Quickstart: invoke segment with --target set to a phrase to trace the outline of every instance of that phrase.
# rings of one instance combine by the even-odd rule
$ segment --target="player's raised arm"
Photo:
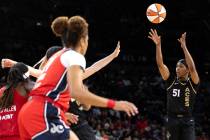
[[[13,66],[13,65],[17,63],[17,62],[11,59],[5,58],[4,57],[1,61],[1,64],[2,68],[9,68]]]
[[[156,30],[155,29],[151,29],[149,33],[148,39],[149,38],[155,43],[156,47],[156,62],[161,75],[164,80],[167,80],[170,74],[168,67],[164,64],[163,59],[161,47],[161,36],[158,35]]]
[[[85,79],[92,75],[107,65],[119,55],[120,51],[120,43],[118,40],[118,43],[115,49],[111,54],[100,60],[96,62],[92,65],[90,67],[86,68],[84,73],[83,75],[83,79]]]
[[[80,66],[75,65],[68,68],[67,75],[68,84],[69,84],[71,88],[70,89],[71,96],[82,103],[83,104],[88,104],[99,107],[102,107],[107,108],[105,107],[111,108],[115,110],[123,111],[127,113],[130,116],[134,115],[138,113],[138,110],[135,105],[129,102],[125,101],[115,101],[105,98],[98,96],[92,93],[85,88],[83,84],[82,79],[83,71]]]
[[[1,62],[2,68],[9,68],[16,64],[18,62],[11,59],[5,58],[4,59],[3,58]],[[28,65],[27,64],[29,71],[30,75],[31,75],[37,78],[38,77],[40,76],[42,71],[34,68]]]
[[[182,49],[184,53],[186,62],[189,69],[190,75],[192,79],[192,81],[196,84],[200,83],[199,82],[199,77],[197,72],[196,67],[194,63],[193,59],[187,48],[186,43],[186,32],[182,34],[182,35],[178,40],[180,43]]]

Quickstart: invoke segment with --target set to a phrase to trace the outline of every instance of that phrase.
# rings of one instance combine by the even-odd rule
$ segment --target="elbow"
[[[161,66],[161,64],[159,63],[157,63],[158,68],[162,67]]]
[[[159,62],[157,62],[157,65],[159,69],[163,68],[164,64]]]
[[[77,100],[78,99],[80,98],[80,94],[81,90],[77,87],[75,88],[71,88],[70,93],[71,93],[71,97]]]
[[[82,88],[78,86],[79,87],[72,88],[70,92],[71,93],[71,97],[81,102],[82,104],[84,101],[85,97],[85,93],[82,92],[84,92]]]

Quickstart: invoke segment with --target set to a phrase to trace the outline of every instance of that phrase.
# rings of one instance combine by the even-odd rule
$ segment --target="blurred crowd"
[[[166,115],[166,96],[165,85],[159,74],[157,69],[154,69],[154,66],[148,65],[139,65],[135,64],[129,61],[124,61],[120,63],[115,63],[110,66],[99,72],[94,76],[88,80],[86,82],[89,87],[89,89],[100,95],[115,98],[113,99],[125,100],[125,99],[133,102],[137,105],[139,109],[139,113],[136,117],[130,118],[124,114],[110,110],[94,108],[89,112],[89,121],[90,125],[94,128],[96,135],[98,139],[117,140],[165,140],[165,122],[167,118]],[[201,75],[201,82],[199,90],[199,93],[196,98],[196,102],[194,108],[194,115],[196,123],[196,134],[197,140],[209,140],[210,132],[210,112],[208,111],[210,106],[210,94],[209,80],[205,77]]]
[[[164,81],[161,78],[156,67],[155,61],[148,62],[148,57],[140,56],[136,56],[125,54],[122,52],[119,58],[113,62],[107,67],[98,72],[85,81],[90,90],[97,94],[102,96],[120,100],[127,100],[136,104],[139,109],[139,113],[137,116],[130,118],[123,113],[105,109],[93,108],[88,112],[88,118],[89,124],[93,127],[98,140],[161,140],[165,140],[165,136],[166,106],[166,94]],[[201,81],[199,91],[196,97],[196,102],[194,108],[194,115],[196,123],[196,132],[197,140],[210,140],[210,110],[209,112],[210,104],[210,80],[208,74],[198,70],[200,74]],[[1,58],[6,57],[25,62],[32,65],[43,56],[47,49],[42,49],[45,47],[39,45],[34,49],[34,43],[21,42],[12,43],[8,42],[3,45]],[[91,55],[87,55],[87,64],[89,66],[99,58],[101,58],[107,54],[102,54],[87,52]],[[5,73],[3,69],[1,69],[1,76]],[[10,45],[13,45],[13,51],[11,51]],[[13,52],[19,52],[16,56]],[[175,68],[175,61],[173,68]],[[30,53],[32,52],[38,52],[36,53]]]

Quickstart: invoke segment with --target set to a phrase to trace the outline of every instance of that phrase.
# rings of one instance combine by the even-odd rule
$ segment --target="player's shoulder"
[[[71,49],[66,50],[62,55],[64,56],[71,57],[81,58],[83,58],[85,57],[81,54]]]
[[[62,54],[61,58],[61,62],[65,67],[69,67],[73,65],[80,65],[84,70],[86,67],[86,62],[85,57],[81,54],[75,51],[70,49],[71,50],[68,50]]]
[[[174,86],[175,82],[177,82],[177,78],[176,77],[172,72],[167,79],[165,81],[167,89],[167,90]]]

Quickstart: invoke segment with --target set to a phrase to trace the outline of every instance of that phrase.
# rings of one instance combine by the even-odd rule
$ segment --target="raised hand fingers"
[[[151,32],[149,32],[149,36],[150,34],[151,38],[154,34]]]
[[[186,32],[182,34],[182,38],[185,39],[186,37]]]
[[[147,37],[150,38],[152,40],[154,39],[150,36]]]
[[[184,39],[186,36],[186,32],[184,32],[181,36],[180,40],[182,37]]]
[[[120,41],[118,41],[117,46],[117,47],[115,48],[120,49]]]
[[[153,37],[158,37],[157,31],[154,29],[150,29],[149,35]]]
[[[156,30],[154,29],[155,34],[158,35]]]
[[[121,47],[120,46],[120,41],[118,41],[117,46]]]
[[[155,35],[158,36],[157,31],[154,29],[150,29],[150,30],[154,36]]]
[[[154,34],[155,34],[154,30],[152,29],[150,29],[151,33]]]

